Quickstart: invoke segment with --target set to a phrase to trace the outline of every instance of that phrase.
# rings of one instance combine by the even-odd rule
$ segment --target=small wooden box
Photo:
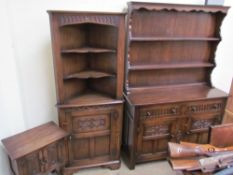
[[[66,164],[68,159],[67,148],[66,150],[67,143],[66,138],[68,134],[57,126],[53,121],[48,123],[44,124],[26,131],[10,137],[3,139],[2,142],[5,147],[9,157],[10,165],[13,175],[39,175],[55,171],[60,175],[62,169]]]

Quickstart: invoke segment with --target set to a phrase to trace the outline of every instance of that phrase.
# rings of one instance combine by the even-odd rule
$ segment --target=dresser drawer
[[[221,113],[223,110],[225,106],[225,100],[223,99],[217,99],[219,100],[215,100],[203,101],[191,102],[187,104],[187,113],[189,114],[193,114],[210,113]]]
[[[141,108],[140,111],[140,119],[144,120],[151,119],[159,117],[163,117],[180,116],[182,113],[182,106],[179,104],[168,104],[164,105],[160,105],[146,106]]]

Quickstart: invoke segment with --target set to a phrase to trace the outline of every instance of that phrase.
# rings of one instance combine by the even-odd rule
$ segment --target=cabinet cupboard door
[[[37,151],[39,152],[34,152],[18,160],[19,174],[22,175],[39,175],[41,173],[45,172],[45,165],[46,163],[43,158],[43,152],[41,151]]]
[[[220,114],[202,114],[200,115],[193,115],[188,118],[188,122],[187,123],[188,125],[186,133],[186,137],[183,139],[186,141],[196,143],[208,143],[208,138],[209,128],[211,125],[215,125],[221,123],[222,115]]]
[[[59,168],[62,166],[64,166],[67,160],[67,156],[65,148],[65,144],[64,140],[61,140],[61,141],[54,143],[53,143],[49,145],[45,148],[43,150],[43,155],[44,159],[46,162],[45,166],[47,171],[57,170],[57,171],[61,170]]]
[[[66,114],[69,119],[68,126],[71,134],[69,148],[70,154],[70,161],[73,163],[79,163],[84,162],[90,160],[98,159],[100,161],[105,161],[114,160],[119,158],[120,141],[121,131],[120,133],[121,127],[121,117],[117,110],[105,109],[99,109],[97,110],[86,110],[81,112],[75,111]]]
[[[162,157],[167,155],[167,142],[170,141],[173,136],[174,131],[175,133],[176,121],[176,117],[159,117],[159,118],[147,120],[141,120],[137,129],[138,133],[137,146],[137,159],[141,160],[146,159],[152,159],[156,157]]]

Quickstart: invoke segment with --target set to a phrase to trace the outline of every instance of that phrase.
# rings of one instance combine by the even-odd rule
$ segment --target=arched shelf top
[[[189,5],[173,4],[155,3],[150,3],[134,2],[130,2],[129,5],[131,11],[137,10],[156,11],[168,11],[187,12],[196,12],[215,13],[221,13],[226,14],[229,8],[230,7],[224,6],[216,6],[210,5],[206,6],[202,5]]]
[[[82,15],[79,16],[75,15],[69,15],[63,16],[65,15],[61,16],[60,15],[59,26],[62,27],[67,26],[82,25],[89,24],[98,25],[114,27],[118,27],[119,23],[118,18],[114,16],[103,16],[105,15],[100,16]]]

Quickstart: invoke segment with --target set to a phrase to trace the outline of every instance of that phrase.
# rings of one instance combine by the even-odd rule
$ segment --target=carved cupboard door
[[[136,155],[139,162],[145,160],[151,159],[160,158],[167,156],[167,144],[172,138],[176,129],[176,117],[159,117],[157,118],[140,120],[139,125],[137,129],[138,134],[137,141],[137,151]]]
[[[75,163],[79,164],[86,163],[91,161],[100,162],[105,161],[116,160],[119,156],[120,143],[121,131],[121,115],[118,110],[111,107],[106,107],[99,106],[95,107],[88,107],[84,110],[80,109],[75,109],[70,111],[65,114],[68,120],[68,128],[71,134],[70,139],[69,149],[70,153],[69,154],[71,163]]]
[[[188,105],[188,115],[186,135],[183,140],[186,141],[198,143],[208,143],[208,139],[209,127],[212,125],[220,124],[222,120],[222,112],[224,108],[224,101],[220,100],[212,100],[214,101],[209,101],[193,102]]]
[[[64,166],[67,160],[67,155],[65,147],[65,143],[63,140],[49,145],[43,150],[43,155],[44,159],[46,162],[45,166],[47,171],[55,170],[59,171],[61,166]]]
[[[19,174],[22,175],[40,175],[38,174],[43,173],[47,170],[46,169],[45,165],[46,163],[43,156],[43,152],[41,149],[40,151],[34,152],[18,160]]]

